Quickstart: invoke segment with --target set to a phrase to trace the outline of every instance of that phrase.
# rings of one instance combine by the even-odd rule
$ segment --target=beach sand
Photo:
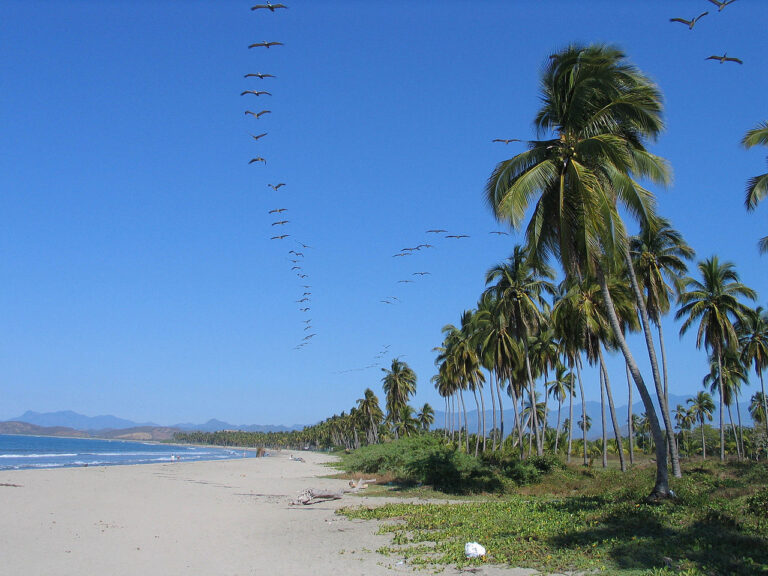
[[[306,506],[290,504],[304,488],[341,489],[348,482],[321,477],[333,472],[324,465],[332,456],[302,452],[305,463],[290,460],[290,452],[278,452],[269,457],[210,462],[36,470],[0,471],[0,575],[144,576],[207,575],[225,576],[274,575],[326,575],[330,576],[381,575],[412,571],[399,557],[377,555],[376,549],[391,542],[387,535],[377,535],[376,522],[349,520],[333,513],[343,505],[376,505],[392,500],[352,496],[336,501]],[[536,571],[484,566],[473,569],[475,574],[514,576],[532,574]],[[459,570],[450,567],[443,574],[459,574]]]

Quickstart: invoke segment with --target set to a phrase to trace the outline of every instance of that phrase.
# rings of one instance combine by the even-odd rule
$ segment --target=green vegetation
[[[678,574],[695,575],[768,573],[768,488],[768,463],[711,463],[686,465],[683,478],[672,482],[676,498],[652,505],[643,498],[654,473],[652,466],[637,467],[626,472],[558,466],[539,476],[540,482],[517,490],[516,494],[450,504],[389,504],[379,508],[349,507],[340,512],[348,517],[396,521],[383,523],[380,532],[393,534],[393,543],[378,552],[405,557],[408,563],[436,568],[448,564],[464,565],[490,562],[550,571],[595,570],[610,574]],[[486,559],[465,559],[463,552],[464,542],[478,541],[489,550]]]

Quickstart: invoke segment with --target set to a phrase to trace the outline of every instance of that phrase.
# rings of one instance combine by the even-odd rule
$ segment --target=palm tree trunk
[[[583,448],[583,465],[588,466],[589,462],[587,448],[587,419],[585,398],[583,384],[581,376],[581,359],[579,358],[576,363],[577,373],[577,378],[579,383],[579,387],[581,399],[582,411],[582,426]]]
[[[720,458],[721,462],[725,461],[725,429],[724,406],[724,390],[722,376],[722,361],[718,345],[716,354],[717,354],[718,369],[719,389],[720,413]]]
[[[633,419],[633,388],[628,365],[625,363],[628,388],[628,425],[629,447],[630,465],[634,465],[634,443],[635,441]]]
[[[662,327],[660,320],[659,322],[657,328],[659,336],[659,344],[661,355],[662,366],[663,388],[665,397],[668,403],[668,397],[669,393],[668,388],[668,374],[666,357],[666,353],[664,343]]]
[[[556,456],[558,453],[559,437],[560,429],[561,413],[562,401],[558,395],[558,404],[557,421],[555,437],[555,441],[554,452]]]
[[[542,430],[542,446],[546,440],[546,433],[548,425],[547,423],[548,415],[548,399],[549,397],[546,384],[548,380],[548,370],[544,369],[544,416],[543,421],[541,426]]]
[[[740,408],[738,400],[738,394],[736,397],[736,402],[737,420],[739,427],[738,426],[739,436],[739,441],[741,445],[742,458],[746,459],[746,454],[744,446],[744,442],[743,429],[741,417],[740,412]]]
[[[602,458],[602,467],[607,469],[607,432],[605,408],[605,381],[604,377],[605,373],[601,358],[599,362],[600,399],[601,409],[601,420]]]
[[[527,343],[525,344],[525,357],[526,369],[529,386],[529,392],[532,409],[531,424],[532,431],[535,435],[537,456],[543,455],[543,449],[539,435],[539,428],[537,416],[535,390],[535,384],[532,375]]]
[[[741,461],[742,457],[741,448],[739,443],[739,439],[737,431],[733,421],[731,405],[728,403],[727,407],[731,428],[734,438],[736,446],[737,452],[737,460]]]
[[[658,364],[645,301],[639,287],[630,255],[628,250],[623,250],[623,254],[638,307],[640,311],[642,325],[651,366],[653,378],[656,389],[665,429],[667,434],[666,442],[669,448],[674,476],[678,478],[682,476],[677,449],[671,439],[674,432],[669,411],[666,393],[659,373]],[[646,412],[650,408],[646,407]]]
[[[702,414],[700,422],[702,422],[701,423],[700,427],[702,436],[702,452],[703,460],[706,460],[706,448],[705,441],[704,422],[704,418]]]
[[[764,422],[766,427],[766,431],[768,434],[768,400],[766,399],[764,383],[763,378],[763,373],[761,370],[759,373],[761,385],[762,398],[763,402],[764,418]]]
[[[463,389],[459,387],[459,393],[464,419],[464,426],[465,446],[465,450],[466,454],[469,454],[469,440],[468,425],[466,408],[463,396]],[[460,436],[461,434],[461,427],[460,429]],[[459,439],[459,443],[462,441]]]
[[[496,386],[498,398],[499,406],[499,418],[500,430],[499,441],[500,449],[503,445],[504,439],[504,419],[502,397],[500,379],[497,374],[496,382]]]
[[[496,379],[494,371],[489,371],[491,381],[490,390],[490,395],[492,403],[492,429],[493,433],[492,444],[492,451],[496,451],[496,438],[497,430],[496,423],[497,425],[496,406],[495,395]]]
[[[668,497],[669,492],[669,483],[665,441],[652,400],[635,360],[628,347],[621,330],[603,270],[598,264],[597,271],[598,279],[613,333],[629,367],[631,374],[641,396],[651,428],[655,443],[657,466],[655,485],[650,496]]]
[[[622,472],[626,472],[626,465],[624,457],[622,439],[611,390],[609,378],[603,357],[602,349],[598,348],[603,368],[606,392],[608,399],[610,413],[617,447],[620,463],[620,468]]]
[[[483,392],[483,388],[481,386],[479,392],[481,406],[482,424],[482,451],[485,452],[486,450],[486,422],[485,413]]]
[[[573,420],[573,408],[574,386],[574,369],[573,362],[571,362],[571,384],[569,396],[569,428],[568,432],[567,455],[567,463],[570,463],[571,459],[572,442]]]
[[[518,398],[513,384],[510,380],[508,390],[511,394],[513,401],[514,418],[515,418],[513,429],[517,429],[518,440],[520,447],[520,458],[523,459],[524,455],[524,441],[522,431],[522,424],[518,408]]]
[[[480,406],[478,402],[477,391],[476,387],[473,387],[472,389],[476,405],[476,409],[478,414],[478,421],[477,425],[478,427],[476,435],[475,452],[475,458],[477,458],[479,452],[480,438],[480,432],[481,434],[480,428],[481,424],[480,411]]]

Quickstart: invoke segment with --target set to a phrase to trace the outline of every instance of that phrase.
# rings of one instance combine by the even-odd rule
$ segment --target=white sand
[[[266,458],[227,461],[0,472],[0,484],[16,484],[20,487],[0,485],[0,575],[165,576],[327,575],[331,576],[380,575],[411,571],[407,565],[398,564],[401,558],[378,555],[376,549],[389,543],[389,536],[376,535],[376,522],[352,521],[334,514],[336,507],[355,504],[376,505],[384,500],[350,496],[338,501],[300,507],[289,504],[303,488],[340,488],[347,482],[319,477],[333,472],[323,465],[329,456],[301,453],[307,463],[291,461],[286,451]],[[533,572],[482,566],[477,574],[529,574]],[[454,568],[442,573],[459,573]]]

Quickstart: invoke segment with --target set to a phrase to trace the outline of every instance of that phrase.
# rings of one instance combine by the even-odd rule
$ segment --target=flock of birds
[[[693,30],[697,22],[709,14],[708,10],[695,17],[691,18],[690,20],[682,18],[670,18],[670,22],[674,22],[683,24],[687,26],[689,30]],[[709,60],[717,61],[721,64],[728,62],[743,64],[742,59],[727,56],[727,51],[722,55],[712,55],[704,59]],[[707,0],[718,7],[718,12],[720,12],[727,6],[728,6],[737,0],[727,0],[723,1],[717,0]]]
[[[313,248],[309,245],[294,239],[293,248],[287,251],[288,261],[291,265],[290,269],[298,278],[302,292],[300,297],[295,300],[299,310],[303,315],[308,316],[311,310],[312,287],[309,283],[309,277],[304,268],[304,250]],[[287,228],[291,221],[287,216],[288,209],[284,207],[277,207],[267,210],[268,214],[274,218],[271,224],[272,233],[270,240],[280,242],[293,237]],[[317,334],[313,328],[311,318],[307,317],[301,321],[303,335],[299,342],[293,348],[299,350],[308,345]],[[252,6],[251,11],[265,10],[273,13],[280,9],[287,9],[286,5],[280,3],[274,4],[268,3]],[[262,48],[268,49],[278,46],[283,46],[283,42],[273,41],[263,41],[250,44],[247,49]],[[263,96],[272,96],[271,92],[258,89],[250,89],[241,91],[241,96],[251,96],[259,98]],[[260,72],[244,74],[245,79],[254,78],[260,81],[277,78],[273,74]],[[268,109],[255,110],[245,110],[245,115],[258,120],[264,115],[273,113]],[[268,183],[267,187],[277,194],[282,187],[287,186],[286,182]],[[267,160],[262,156],[255,156],[249,160],[248,164],[267,164]],[[251,134],[252,141],[258,143],[269,133],[264,132],[259,134]]]

